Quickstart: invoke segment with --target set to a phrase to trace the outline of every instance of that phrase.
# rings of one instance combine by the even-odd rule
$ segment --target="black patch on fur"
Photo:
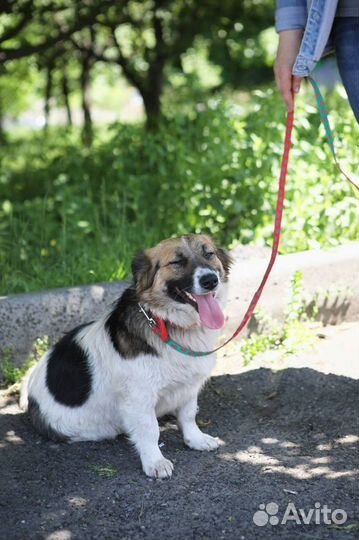
[[[144,328],[147,323],[142,312],[140,314],[136,292],[133,288],[127,288],[117,302],[113,310],[106,321],[105,326],[114,347],[121,357],[128,359],[135,358],[141,354],[158,355],[157,351],[146,342]]]
[[[174,300],[178,302],[183,304],[187,303],[187,302],[182,295],[178,294],[178,290],[183,291],[191,292],[193,285],[193,279],[192,275],[188,275],[179,279],[175,279],[167,281],[167,291],[169,296]]]
[[[88,399],[91,389],[92,376],[89,368],[88,355],[80,345],[75,340],[80,330],[86,326],[86,324],[74,329],[68,333],[55,345],[48,358],[47,363],[46,383],[49,390],[52,395],[57,402],[70,407],[77,407],[83,405]]]
[[[51,440],[55,442],[65,442],[69,440],[66,436],[60,433],[51,427],[46,420],[44,416],[41,412],[38,402],[33,398],[29,396],[28,401],[28,413],[31,421],[36,430],[44,437]]]
[[[176,263],[184,267],[187,266],[188,262],[188,259],[181,251],[177,250],[176,253],[174,260]],[[173,262],[168,263],[171,264],[173,264]]]

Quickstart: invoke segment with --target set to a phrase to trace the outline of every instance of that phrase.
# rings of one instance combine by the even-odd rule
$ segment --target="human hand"
[[[294,108],[294,95],[299,92],[301,84],[302,78],[292,75],[292,69],[300,48],[303,34],[303,30],[298,29],[279,32],[279,41],[276,59],[274,69],[276,84],[287,106],[288,112],[292,112]]]

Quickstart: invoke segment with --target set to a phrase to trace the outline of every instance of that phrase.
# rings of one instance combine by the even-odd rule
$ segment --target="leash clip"
[[[146,318],[149,325],[152,329],[155,325],[156,327],[156,321],[151,317],[150,317],[146,311],[140,303],[138,303],[140,313],[141,311],[145,317]]]
[[[152,331],[164,342],[168,342],[170,338],[169,337],[168,331],[165,322],[161,319],[155,320],[154,318],[150,317],[146,311],[140,303],[138,303],[139,309],[139,310],[145,317]]]

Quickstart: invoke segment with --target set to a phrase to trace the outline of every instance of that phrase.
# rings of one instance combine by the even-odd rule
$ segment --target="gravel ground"
[[[186,449],[172,419],[162,421],[161,439],[164,454],[175,463],[175,472],[171,480],[150,480],[143,475],[138,459],[124,437],[100,443],[58,444],[47,442],[38,437],[17,407],[16,398],[3,391],[0,397],[0,540],[196,540],[347,539],[358,538],[359,529],[358,504],[358,456],[355,446],[358,439],[358,384],[359,336],[357,324],[347,324],[328,331],[312,353],[275,364],[273,358],[258,360],[247,370],[241,369],[240,359],[235,354],[220,358],[216,373],[201,395],[199,419],[202,429],[221,438],[225,442],[216,453],[201,453]],[[346,510],[346,523],[334,523],[332,513],[336,509]],[[303,524],[299,509],[316,511],[309,524]],[[269,518],[260,505],[271,503],[271,523],[265,523]],[[289,521],[282,523],[288,503],[292,503]],[[331,509],[326,520],[320,512],[325,505]],[[337,512],[334,519],[343,517]]]

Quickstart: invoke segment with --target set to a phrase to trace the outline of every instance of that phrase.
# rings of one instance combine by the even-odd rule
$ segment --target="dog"
[[[187,235],[162,241],[156,246],[138,253],[132,262],[133,281],[103,317],[96,321],[79,326],[63,336],[43,357],[24,381],[21,392],[20,405],[27,411],[34,426],[44,436],[55,441],[93,441],[118,437],[121,433],[127,435],[139,454],[144,473],[150,477],[163,478],[172,476],[173,464],[163,456],[159,447],[159,427],[157,418],[169,414],[175,415],[186,446],[196,450],[215,450],[219,444],[218,439],[202,432],[196,424],[197,402],[198,395],[215,364],[214,354],[198,358],[187,356],[169,347],[153,332],[147,320],[153,317],[165,321],[171,339],[192,350],[208,351],[213,349],[219,330],[224,324],[224,309],[231,259],[227,251],[216,246],[212,239],[205,235]]]

